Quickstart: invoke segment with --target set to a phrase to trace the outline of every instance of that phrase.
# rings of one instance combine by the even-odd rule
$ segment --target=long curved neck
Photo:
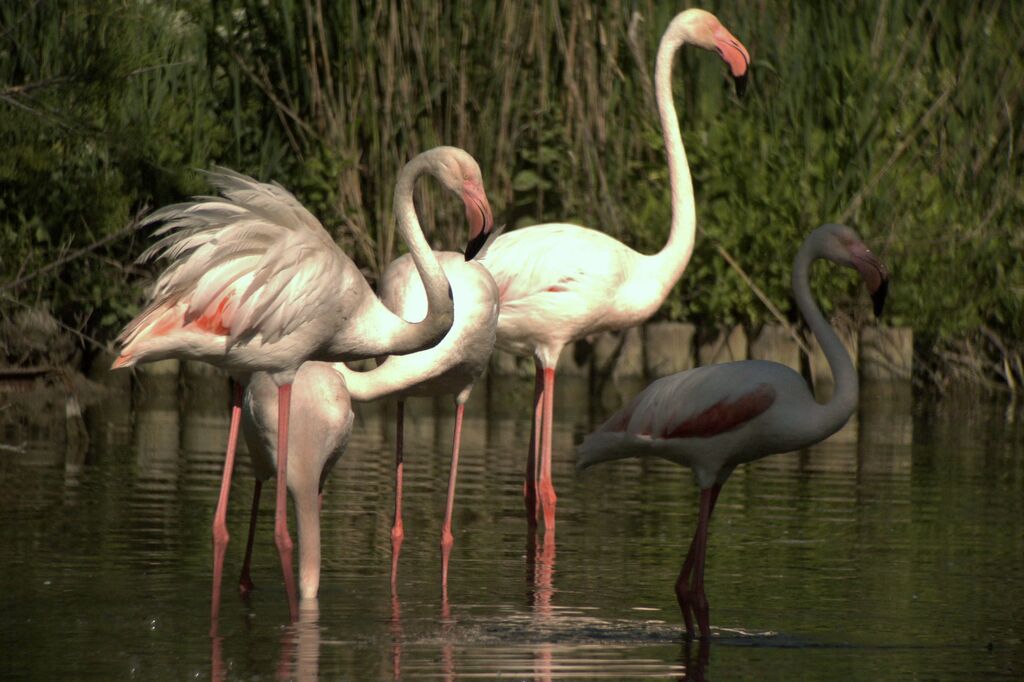
[[[695,204],[691,177],[682,140],[672,89],[672,71],[675,54],[688,40],[688,36],[680,32],[667,32],[660,43],[655,66],[655,93],[666,150],[669,172],[672,218],[668,241],[661,251],[651,257],[655,262],[658,277],[665,282],[665,296],[685,270],[693,252],[696,224]]]
[[[368,402],[399,393],[405,389],[419,382],[422,378],[419,373],[401,370],[402,363],[398,361],[400,356],[388,358],[388,361],[368,371],[358,371],[350,369],[343,363],[333,363],[333,368],[344,377],[347,389],[352,400],[358,402]]]
[[[829,402],[821,406],[820,415],[815,425],[828,435],[836,431],[844,425],[857,406],[859,393],[857,373],[843,344],[816,304],[810,289],[809,281],[810,265],[820,256],[815,243],[808,241],[802,246],[795,259],[792,280],[792,285],[797,306],[811,331],[818,341],[830,366],[834,381],[834,392]]]
[[[426,317],[419,323],[405,323],[394,336],[387,352],[400,354],[415,351],[434,345],[447,333],[453,322],[454,312],[449,283],[434,253],[425,239],[414,207],[413,192],[415,181],[422,174],[429,171],[429,162],[421,155],[406,165],[400,174],[396,184],[394,196],[394,211],[397,221],[399,234],[407,246],[426,291],[427,307]]]

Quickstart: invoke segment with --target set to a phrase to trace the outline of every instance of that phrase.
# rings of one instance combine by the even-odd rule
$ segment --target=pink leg
[[[251,578],[250,571],[256,524],[262,485],[262,481],[256,480],[254,486],[249,528],[244,560],[239,583],[240,590],[243,595],[248,594],[254,588],[254,584]]]
[[[453,446],[444,522],[442,530],[441,546],[442,554],[442,585],[447,586],[447,580],[449,557],[454,541],[451,529],[460,443],[464,408],[464,404],[456,404],[456,416],[453,440]]]
[[[279,404],[277,450],[278,454],[277,471],[275,521],[275,541],[280,557],[292,622],[296,622],[298,616],[292,557],[293,543],[288,531],[287,514],[287,459],[288,429],[290,410],[291,384],[285,384],[278,388]]]
[[[228,502],[239,428],[244,388],[237,381],[234,385],[231,419],[229,430],[229,435],[220,491],[212,529],[214,558],[212,596],[211,600],[211,633],[215,633],[220,603],[220,592],[225,551],[230,538],[226,526],[226,511]]]
[[[683,616],[688,635],[693,633],[693,622],[692,611],[694,607],[694,596],[690,587],[692,569],[696,557],[697,533],[696,530],[678,577],[675,588],[678,602]],[[721,484],[716,484],[711,487],[710,515],[713,511],[721,489]]]
[[[392,554],[391,580],[393,589],[397,579],[397,570],[400,551],[404,536],[402,517],[403,460],[404,432],[404,401],[399,400],[397,406],[396,434],[395,479],[395,509],[392,530],[391,528]]]
[[[549,531],[555,528],[555,513],[557,497],[552,483],[551,470],[553,419],[553,409],[555,368],[544,368],[544,380],[541,458],[538,481],[538,495],[541,509],[544,515],[545,529]]]
[[[541,442],[541,429],[543,413],[543,398],[544,388],[543,371],[539,361],[535,360],[535,384],[534,407],[531,428],[531,435],[524,482],[524,501],[526,508],[529,527],[535,527],[537,523],[538,503],[536,487],[538,472],[538,452]]]

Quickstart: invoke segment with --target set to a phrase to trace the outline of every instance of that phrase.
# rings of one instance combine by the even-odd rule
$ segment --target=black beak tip
[[[734,76],[734,83],[736,92],[738,97],[743,97],[747,89],[748,77],[749,71],[745,71],[742,75]]]
[[[467,243],[465,254],[465,260],[467,261],[471,260],[476,256],[487,241],[488,231],[486,230],[481,230],[481,232]]]
[[[871,296],[874,307],[874,313],[876,317],[881,317],[883,311],[884,305],[888,290],[888,280],[883,280],[879,287]]]

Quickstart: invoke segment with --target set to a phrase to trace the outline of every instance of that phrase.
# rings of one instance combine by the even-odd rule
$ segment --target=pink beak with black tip
[[[734,79],[737,95],[741,96],[745,93],[750,62],[750,55],[746,48],[726,29],[719,24],[712,33],[718,54],[729,65],[731,73]]]
[[[462,197],[466,208],[466,215],[469,226],[469,238],[465,253],[465,260],[470,260],[477,254],[486,242],[493,229],[494,222],[491,209],[481,183],[468,181],[464,184]]]

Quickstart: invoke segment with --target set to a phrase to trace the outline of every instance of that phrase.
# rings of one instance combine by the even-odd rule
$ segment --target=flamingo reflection
[[[553,617],[553,608],[552,601],[555,590],[553,584],[556,550],[555,533],[553,529],[544,533],[538,543],[538,533],[532,528],[527,534],[527,562],[526,566],[527,598],[533,612],[535,622],[541,626],[548,625]],[[546,642],[538,645],[535,652],[534,677],[538,680],[550,680],[552,673],[553,646]]]

